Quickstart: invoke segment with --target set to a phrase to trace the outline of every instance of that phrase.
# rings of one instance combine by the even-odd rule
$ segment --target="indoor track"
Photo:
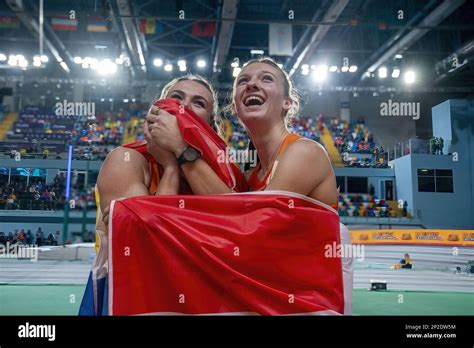
[[[457,248],[457,255],[453,255],[453,248],[445,247],[415,246],[389,246],[373,245],[364,247],[364,260],[355,260],[354,289],[353,301],[354,305],[354,314],[363,315],[371,314],[392,315],[441,314],[474,315],[474,274],[465,273],[466,261],[474,259],[474,248]],[[38,261],[7,259],[0,259],[0,314],[36,314],[40,315],[53,314],[76,315],[90,269],[93,252],[92,245],[79,247],[57,248],[50,248],[42,252]],[[412,270],[394,270],[389,267],[399,260],[405,252],[409,252],[415,265]],[[381,280],[387,282],[388,291],[368,291],[370,280]],[[462,273],[455,273],[456,267],[461,267]],[[404,301],[399,302],[401,293]]]

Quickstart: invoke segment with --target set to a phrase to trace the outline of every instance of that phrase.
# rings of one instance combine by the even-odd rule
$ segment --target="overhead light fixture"
[[[154,66],[159,67],[161,67],[163,64],[163,60],[159,58],[155,58],[153,62]]]
[[[82,64],[82,60],[83,61],[81,57],[77,56],[76,55],[73,59],[74,63],[77,64]]]
[[[250,50],[251,55],[264,55],[264,50],[255,49],[251,49],[253,50]]]
[[[33,66],[38,67],[40,67],[42,64],[40,60],[34,60],[33,62]]]
[[[116,64],[121,65],[125,62],[124,61],[121,55],[120,57],[116,58],[115,61]]]
[[[336,72],[338,68],[339,67],[332,65],[334,66],[330,66],[329,69],[330,72]]]
[[[49,56],[43,55],[42,54],[40,58],[43,63],[44,63],[48,62],[49,58],[47,57]]]
[[[2,53],[1,55],[0,53],[0,61],[6,61],[7,60],[7,56],[6,55]]]
[[[400,69],[396,68],[394,68],[392,72],[392,78],[398,78],[400,75]]]
[[[350,72],[352,73],[357,71],[358,67],[355,65],[353,65],[349,67],[349,72]]]
[[[206,61],[202,59],[201,59],[197,61],[197,67],[202,68],[204,68],[206,65]]]
[[[239,67],[235,67],[233,68],[233,72],[232,74],[235,79],[239,74],[241,72],[241,68]]]
[[[386,67],[382,67],[378,69],[378,77],[381,78],[386,78],[387,76],[387,69]]]
[[[416,78],[415,73],[414,71],[410,70],[404,74],[404,79],[405,83],[409,84],[413,84],[414,83]]]
[[[403,55],[401,54],[396,54],[395,57],[397,59],[402,59],[403,57]]]
[[[320,65],[318,66],[317,66],[313,73],[313,76],[316,82],[322,82],[326,79],[328,67],[325,65]]]
[[[343,66],[341,69],[342,72],[346,72],[349,71],[349,67],[347,66]]]
[[[169,64],[169,63],[165,65],[164,68],[165,71],[170,72],[174,69],[173,68],[172,64]]]

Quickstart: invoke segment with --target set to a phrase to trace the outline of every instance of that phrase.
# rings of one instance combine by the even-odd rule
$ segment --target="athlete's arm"
[[[182,170],[194,194],[219,194],[236,192],[229,188],[203,159],[200,158],[193,162],[187,162],[181,165]],[[178,157],[181,154],[177,154]]]
[[[337,203],[337,190],[335,176],[328,156],[324,148],[319,144],[313,141],[305,139],[301,139],[291,144],[282,154],[274,165],[276,166],[273,178],[267,186],[265,191],[274,190],[283,190],[298,193],[318,200],[329,205],[333,205]]]
[[[100,196],[100,207],[103,214],[103,220],[107,225],[109,206],[111,201],[120,198],[125,198],[137,196],[149,195],[148,189],[145,183],[145,179],[150,180],[144,176],[147,169],[147,163],[145,158],[135,150],[126,148],[119,147],[109,154],[104,162],[97,179],[97,186]]]

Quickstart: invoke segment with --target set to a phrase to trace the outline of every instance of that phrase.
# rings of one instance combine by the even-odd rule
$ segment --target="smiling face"
[[[279,69],[267,63],[259,62],[255,62],[244,67],[236,79],[234,87],[234,110],[242,121],[246,124],[251,123],[256,120],[275,120],[282,121],[285,113],[291,106],[292,102],[285,88],[285,78]]]
[[[167,96],[169,98],[174,98],[179,100],[184,105],[188,107],[204,120],[208,123],[211,123],[211,117],[213,113],[214,101],[212,94],[205,86],[198,82],[191,80],[183,80],[178,82],[168,91]]]

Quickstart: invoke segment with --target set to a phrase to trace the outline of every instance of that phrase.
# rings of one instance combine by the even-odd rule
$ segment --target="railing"
[[[422,154],[445,155],[450,152],[451,144],[450,142],[443,142],[442,150],[439,143],[434,142],[429,139],[410,138],[406,141],[400,142],[387,149],[388,159],[389,161],[411,154]]]

